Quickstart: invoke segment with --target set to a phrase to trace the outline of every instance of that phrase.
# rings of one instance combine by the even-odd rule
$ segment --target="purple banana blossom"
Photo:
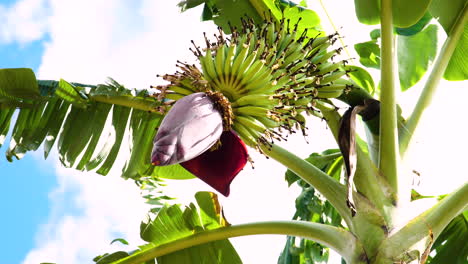
[[[212,99],[204,93],[195,93],[178,100],[164,118],[153,142],[152,159],[152,165],[162,166],[180,163],[186,169],[224,195],[228,197],[230,190],[230,183],[246,164],[248,157],[246,146],[233,130],[223,132],[223,119],[221,114],[214,106]],[[219,139],[220,145],[214,149],[210,149]]]
[[[221,146],[212,151],[207,151],[191,160],[181,163],[183,167],[225,196],[228,196],[230,192],[230,184],[237,175],[244,167],[248,159],[247,149],[243,141],[239,138],[235,132],[231,131],[224,131],[220,138]]]

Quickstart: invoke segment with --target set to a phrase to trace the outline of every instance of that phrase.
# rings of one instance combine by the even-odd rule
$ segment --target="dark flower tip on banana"
[[[198,164],[194,165],[198,159],[208,162],[212,160],[203,156],[218,152],[215,157],[232,157],[221,161],[226,164],[235,155],[233,168],[227,176],[218,175],[227,179],[224,184],[228,185],[239,171],[239,166],[244,166],[248,157],[243,143],[260,150],[259,144],[272,145],[274,140],[283,140],[282,130],[293,133],[298,128],[305,134],[305,119],[303,114],[321,115],[314,107],[318,100],[338,97],[353,85],[349,80],[342,79],[346,72],[343,68],[345,61],[333,62],[332,58],[342,50],[329,48],[336,40],[337,34],[309,38],[305,32],[297,33],[298,24],[293,25],[288,19],[277,22],[267,19],[263,25],[255,25],[251,19],[243,19],[241,29],[231,27],[231,36],[225,36],[220,28],[213,42],[205,36],[205,47],[199,47],[192,41],[193,46],[191,50],[198,59],[201,67],[177,61],[177,65],[181,71],[161,77],[171,84],[157,87],[160,92],[157,97],[171,107],[160,127],[154,141],[152,160],[154,165],[166,165],[178,163],[225,195],[230,189],[224,185],[212,183],[209,176],[201,177],[203,168]],[[225,148],[228,152],[234,149],[243,150],[238,153],[220,154]],[[228,143],[222,141],[239,136],[241,140]],[[232,144],[233,148],[222,146]]]

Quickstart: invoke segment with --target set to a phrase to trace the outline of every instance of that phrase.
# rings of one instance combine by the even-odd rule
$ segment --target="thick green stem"
[[[347,223],[351,226],[351,217],[349,208],[346,205],[346,192],[345,187],[333,178],[308,162],[300,158],[275,144],[271,146],[261,145],[261,148],[264,154],[274,159],[284,165],[295,173],[305,181],[311,185],[321,193],[337,210]]]
[[[406,126],[401,129],[400,134],[401,135],[400,142],[400,153],[402,157],[408,148],[409,144],[424,111],[430,104],[440,81],[445,71],[453,53],[463,32],[468,19],[468,8],[466,5],[464,9],[454,25],[443,45],[434,64],[434,66],[426,82],[422,92],[415,107],[406,124]]]
[[[336,142],[338,142],[338,137],[340,125],[341,116],[340,115],[335,109],[326,108],[319,104],[315,105],[320,111],[324,118],[334,137]]]
[[[162,104],[153,98],[149,97],[137,97],[129,95],[89,95],[88,100],[92,102],[98,102],[110,104],[118,105],[140,110],[158,113],[158,107]],[[47,80],[38,80],[38,83],[41,93],[48,96],[57,96],[54,93],[58,86],[59,81]],[[90,87],[94,89],[98,86],[92,85],[76,83],[70,83],[76,86],[85,87]]]
[[[383,238],[383,229],[386,225],[385,221],[382,215],[368,199],[353,191],[353,196],[357,212],[355,216],[351,218],[351,211],[346,204],[346,190],[344,186],[334,179],[306,161],[292,154],[276,145],[272,146],[261,146],[264,153],[283,164],[311,185],[323,195],[335,208],[343,218],[350,229],[360,240],[366,241],[365,246],[366,254],[373,253],[380,243]],[[371,185],[377,187],[380,185]]]
[[[180,250],[194,246],[210,242],[229,238],[249,235],[270,234],[277,234],[297,236],[312,240],[331,248],[340,254],[349,264],[366,263],[360,259],[365,257],[361,244],[350,232],[343,229],[323,224],[298,221],[273,221],[269,222],[262,222],[238,225],[205,231],[159,246],[144,250],[114,263],[116,264],[137,264]]]
[[[367,155],[358,144],[357,149],[357,162],[356,173],[354,179],[354,183],[358,192],[352,193],[356,203],[356,208],[357,214],[351,218],[352,223],[347,222],[348,226],[353,233],[358,237],[360,241],[365,241],[364,246],[367,256],[373,256],[381,242],[386,236],[385,231],[389,225],[390,219],[390,210],[393,206],[391,201],[393,196],[390,194],[384,179],[378,174],[378,171]],[[336,140],[338,135],[340,120],[340,116],[338,112],[327,107],[323,107],[319,104],[317,104],[330,129]]]
[[[398,197],[398,166],[399,160],[398,141],[397,118],[396,96],[395,79],[395,60],[394,56],[395,52],[393,29],[392,6],[392,0],[381,0],[381,37],[382,41],[381,56],[381,95],[380,99],[381,103],[380,114],[380,136],[379,167],[380,171],[387,180]]]
[[[465,183],[462,187],[452,193],[443,199],[434,206],[412,220],[406,225],[395,233],[391,235],[381,244],[379,254],[375,263],[385,263],[385,259],[391,259],[395,258],[407,250],[425,237],[429,237],[432,233],[434,241],[442,231],[450,222],[454,218],[465,210],[468,205],[468,183]]]
[[[158,113],[158,107],[161,104],[155,100],[145,99],[140,99],[130,96],[116,96],[98,95],[95,96],[90,96],[89,100],[93,101],[111,104],[123,106],[135,109],[152,112],[154,113]]]
[[[370,200],[385,219],[387,226],[391,225],[392,222],[391,217],[391,212],[395,202],[395,197],[393,192],[388,187],[388,183],[379,175],[378,170],[374,165],[369,156],[365,154],[360,146],[357,146],[357,163],[356,174],[354,182],[358,191],[366,196]]]

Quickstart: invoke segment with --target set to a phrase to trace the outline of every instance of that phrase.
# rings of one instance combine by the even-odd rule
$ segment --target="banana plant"
[[[93,259],[98,263],[211,263],[243,263],[228,240],[232,237],[262,234],[281,234],[289,236],[277,263],[315,263],[328,260],[327,247],[335,250],[347,264],[465,263],[467,256],[468,183],[442,198],[432,207],[408,221],[401,221],[401,210],[423,196],[411,189],[400,166],[410,145],[413,134],[441,79],[467,80],[466,44],[467,40],[467,1],[457,0],[448,8],[442,1],[355,0],[357,18],[364,24],[381,24],[379,29],[371,33],[371,40],[355,46],[363,65],[380,69],[380,86],[376,89],[370,74],[363,68],[333,59],[343,49],[335,45],[340,34],[322,32],[316,12],[288,1],[270,0],[185,0],[178,5],[184,10],[204,4],[202,19],[215,21],[220,31],[213,39],[206,37],[203,44],[192,43],[192,51],[199,64],[178,63],[179,72],[162,76],[169,84],[155,87],[155,94],[144,90],[128,89],[111,79],[108,84],[94,85],[37,79],[30,69],[0,69],[0,145],[14,123],[7,159],[19,158],[43,144],[45,159],[56,143],[62,165],[82,170],[95,170],[105,176],[114,165],[125,133],[130,133],[130,157],[123,169],[123,177],[135,179],[186,178],[198,177],[225,196],[229,195],[229,185],[248,160],[248,151],[258,151],[284,165],[288,184],[298,182],[303,189],[296,202],[297,211],[292,221],[274,221],[232,225],[225,219],[216,195],[205,191],[196,195],[197,204],[164,206],[140,225],[141,237],[148,243],[131,252],[106,253]],[[339,148],[313,154],[305,160],[278,146],[285,134],[300,131],[306,135],[306,114],[326,120]],[[407,89],[419,81],[434,56],[435,61],[413,112],[407,117],[403,117],[396,100],[396,88]],[[428,24],[434,16],[448,35],[441,49],[436,51],[435,24]],[[358,114],[368,132],[363,139],[355,132]],[[335,105],[336,100],[349,104],[349,109],[342,115]],[[430,47],[417,54],[411,54],[422,43]],[[108,117],[112,124],[109,132],[104,128]]]

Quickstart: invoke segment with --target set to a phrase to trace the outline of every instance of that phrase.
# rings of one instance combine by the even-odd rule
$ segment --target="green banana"
[[[270,113],[270,109],[268,108],[257,106],[241,106],[243,107],[234,108],[233,111],[235,115],[242,115],[261,116],[266,116]]]
[[[327,63],[319,66],[318,71],[317,73],[316,71],[316,75],[323,75],[330,72],[334,71],[338,69],[342,66],[342,63]]]
[[[337,71],[333,72],[324,76],[320,81],[320,84],[330,83],[333,82],[342,77],[346,74],[346,71]]]
[[[336,49],[329,52],[326,52],[326,50],[324,50],[324,54],[319,54],[321,55],[316,56],[309,61],[314,64],[319,64],[323,63],[328,60],[332,57],[338,53],[338,50]]]
[[[224,79],[224,61],[226,60],[225,55],[226,44],[225,46],[224,44],[219,46],[215,57],[215,66],[217,75],[222,79]]]
[[[177,86],[173,85],[175,86],[171,86],[171,91],[172,91],[179,94],[184,95],[189,95],[195,92],[191,90],[184,87]]]
[[[255,130],[260,133],[264,133],[267,129],[267,127],[262,123],[256,119],[250,116],[245,116],[239,115],[234,118],[239,122],[239,123],[245,126]]]
[[[338,97],[342,95],[344,90],[326,91],[321,91],[319,90],[317,97],[318,98],[334,98]]]
[[[272,106],[277,105],[278,101],[270,96],[271,95],[261,94],[251,94],[253,95],[248,95],[241,97],[232,103],[232,107],[251,106],[267,106],[271,107]]]
[[[200,60],[203,60],[205,65],[206,69],[203,69],[205,74],[206,72],[211,79],[213,80],[216,79],[216,70],[214,65],[213,58],[211,52],[211,50],[207,50],[207,51],[204,57],[201,57]]]
[[[266,126],[266,127],[271,128],[275,128],[279,126],[280,124],[280,123],[271,119],[267,117],[256,117],[257,121],[258,120]]]
[[[248,70],[244,71],[244,75],[240,78],[242,79],[241,84],[243,85],[250,81],[254,79],[255,76],[260,74],[264,72],[262,71],[261,71],[264,66],[264,65],[263,61],[259,60],[257,60],[253,62],[253,63],[249,68]]]
[[[257,145],[256,138],[248,131],[246,127],[240,124],[241,123],[234,122],[233,124],[233,128],[239,135],[246,144],[252,147],[254,147]]]
[[[326,43],[330,41],[332,37],[332,36],[328,35],[330,36],[318,37],[314,38],[311,45],[311,49],[313,49]]]
[[[175,93],[167,93],[165,96],[166,99],[174,100],[178,100],[186,96],[186,95]]]
[[[341,84],[331,83],[329,84],[327,84],[319,86],[317,89],[320,92],[328,92],[338,90],[343,90],[347,88],[349,86],[345,84]]]
[[[224,65],[224,72],[223,72],[226,77],[230,75],[232,67],[233,57],[234,59],[234,54],[236,47],[237,46],[231,43],[229,46],[225,60]]]

